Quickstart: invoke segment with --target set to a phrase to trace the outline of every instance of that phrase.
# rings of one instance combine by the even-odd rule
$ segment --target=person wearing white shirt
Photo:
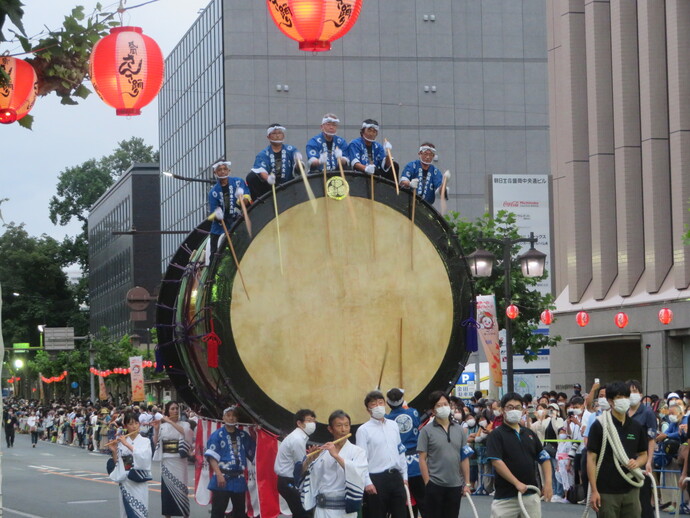
[[[401,440],[398,426],[395,422],[385,419],[386,409],[384,395],[379,391],[372,391],[366,395],[364,403],[371,418],[359,427],[356,433],[356,444],[367,452],[368,472],[365,477],[365,494],[363,512],[364,518],[385,518],[389,513],[392,518],[405,518],[406,491],[404,487],[407,483],[407,465],[404,447]]]
[[[316,430],[316,414],[310,409],[301,409],[295,415],[296,428],[280,443],[274,465],[274,470],[277,476],[277,486],[279,494],[284,498],[290,509],[293,518],[306,518],[311,515],[303,508],[300,498],[299,486],[294,479],[295,465],[303,462],[306,452],[306,445],[310,435]]]

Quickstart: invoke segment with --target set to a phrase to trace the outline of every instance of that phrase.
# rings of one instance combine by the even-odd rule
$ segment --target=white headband
[[[276,126],[271,126],[268,128],[267,129],[267,136],[268,136],[274,131],[281,131],[284,133],[286,132],[286,128],[282,126],[278,125]]]
[[[234,405],[229,407],[228,407],[223,411],[223,415],[229,412],[233,412],[235,411],[237,407]]]
[[[336,124],[340,122],[338,118],[330,117],[331,116],[326,116],[322,119],[322,123],[320,124],[332,123],[336,123]]]
[[[212,167],[214,172],[219,167],[223,165],[226,165],[230,170],[231,162],[229,161],[220,161],[212,165]]]
[[[363,123],[362,125],[362,129],[372,128],[376,130],[377,132],[379,131],[379,127],[377,124]]]
[[[436,154],[436,150],[435,148],[430,146],[424,145],[419,148],[419,153],[421,153],[425,151],[431,151],[435,154]]]

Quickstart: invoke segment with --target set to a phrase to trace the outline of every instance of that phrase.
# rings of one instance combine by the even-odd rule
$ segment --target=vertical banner
[[[489,366],[491,381],[495,386],[502,386],[502,377],[499,336],[495,298],[493,295],[478,295],[476,299],[477,317],[476,319],[479,324],[478,335],[486,356]]]
[[[141,402],[145,401],[144,380],[142,358],[141,356],[129,357],[132,394],[132,402]]]
[[[104,377],[99,375],[98,377],[99,383],[99,400],[103,401],[108,399],[107,398],[107,391],[106,389]]]

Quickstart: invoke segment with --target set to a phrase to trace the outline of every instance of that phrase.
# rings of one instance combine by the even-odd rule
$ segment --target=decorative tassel
[[[159,373],[164,371],[162,358],[161,355],[160,346],[156,346],[154,351],[155,357],[155,372]]]
[[[214,327],[214,323],[213,319],[210,319],[211,331],[207,334],[200,340],[207,343],[207,363],[208,367],[217,368],[218,366],[218,346],[222,343],[220,338],[215,332]]]
[[[462,326],[466,327],[466,342],[465,340],[466,351],[471,352],[478,352],[478,338],[477,333],[480,326],[474,317],[476,313],[475,303],[472,301],[471,306],[470,317],[461,323]]]

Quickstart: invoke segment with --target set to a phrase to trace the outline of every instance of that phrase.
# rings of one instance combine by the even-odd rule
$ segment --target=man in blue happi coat
[[[210,233],[210,249],[211,257],[215,254],[220,236],[224,234],[224,230],[221,221],[225,222],[226,227],[229,228],[241,212],[240,200],[248,204],[251,200],[246,183],[243,179],[230,176],[230,161],[220,161],[213,165],[213,170],[217,180],[215,185],[211,189],[208,196],[209,211],[215,216]]]
[[[383,145],[376,141],[379,131],[379,126],[378,122],[372,119],[367,119],[363,121],[360,133],[360,137],[352,141],[348,146],[348,152],[347,156],[352,167],[356,171],[364,172],[368,174],[375,174],[393,181],[393,172],[390,166],[390,160],[387,151],[392,149],[392,145],[388,141]],[[398,170],[396,162],[393,166]]]
[[[401,174],[400,183],[402,187],[414,189],[419,196],[429,203],[433,205],[437,193],[441,187],[443,182],[444,174],[432,164],[433,160],[436,155],[436,148],[431,142],[423,142],[419,149],[419,159],[407,164]],[[447,172],[445,176],[449,179],[450,173]],[[442,195],[448,196],[447,192]]]
[[[320,172],[325,164],[327,171],[339,171],[338,160],[342,160],[344,165],[348,165],[347,156],[347,151],[348,145],[346,140],[336,134],[338,128],[339,120],[336,115],[330,113],[323,116],[321,127],[321,133],[315,136],[309,140],[306,146],[307,158],[310,169],[310,172]]]

